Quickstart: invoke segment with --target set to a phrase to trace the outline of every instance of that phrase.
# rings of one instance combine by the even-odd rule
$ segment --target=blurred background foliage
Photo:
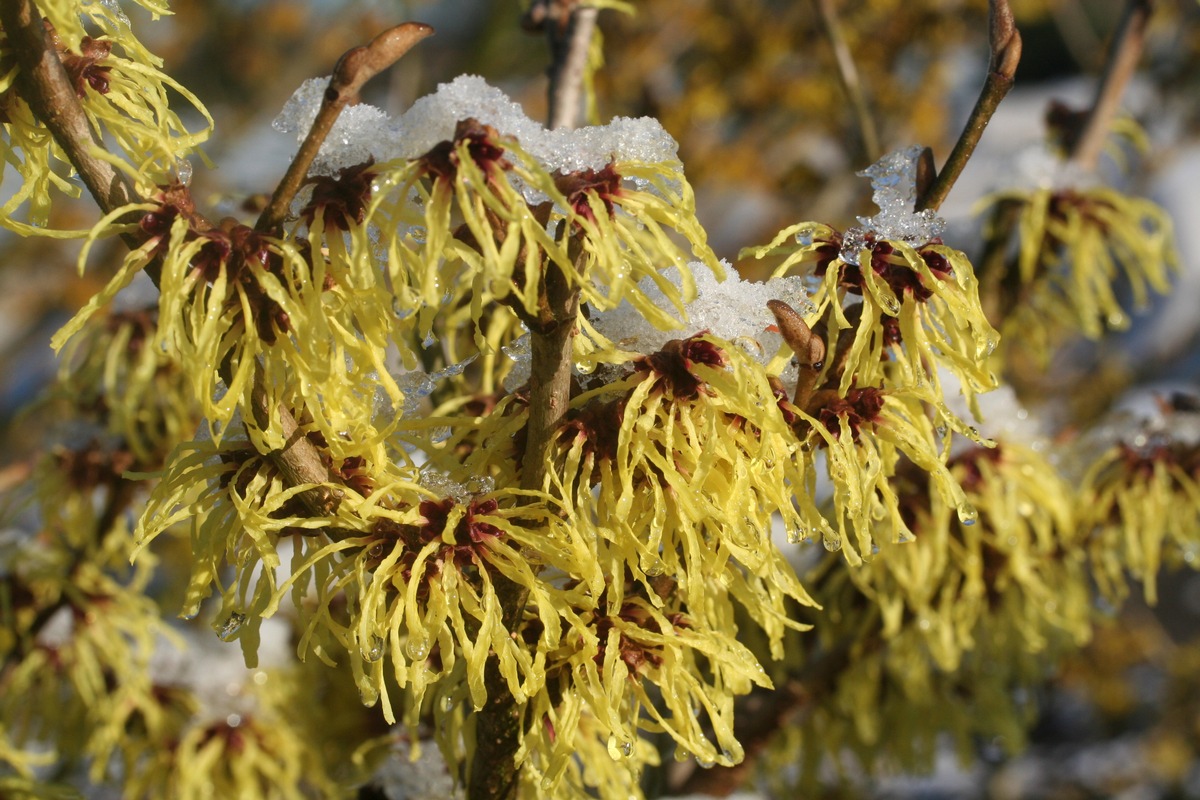
[[[837,76],[834,55],[814,2],[807,0],[637,0],[635,14],[602,13],[604,65],[596,77],[598,117],[655,115],[676,138],[715,251],[733,261],[741,247],[763,243],[783,226],[805,218],[842,226],[870,209],[867,183],[853,175],[872,161]],[[455,74],[478,73],[522,103],[533,118],[545,117],[546,50],[540,38],[520,29],[520,0],[174,0],[175,16],[152,25],[134,14],[135,28],[173,76],[203,99],[218,123],[207,153],[220,169],[195,171],[196,195],[211,198],[221,213],[244,216],[282,173],[294,144],[270,129],[270,121],[303,79],[328,73],[339,54],[402,19],[430,22],[439,33],[368,89],[367,100],[395,114]],[[1036,700],[1040,713],[1029,755],[1008,761],[1002,742],[980,742],[980,753],[996,756],[967,772],[940,765],[933,779],[876,783],[869,793],[894,797],[1200,797],[1200,577],[1190,573],[1164,578],[1154,610],[1135,601],[1096,632],[1092,645],[1068,660]],[[836,4],[885,152],[912,142],[927,144],[943,158],[976,96],[986,65],[986,2],[980,0],[850,0]],[[77,275],[73,242],[56,247],[4,233],[0,235],[0,389],[0,489],[20,482],[28,473],[55,415],[53,404],[18,413],[45,387],[56,369],[47,344],[50,334],[108,279],[103,267]],[[1060,88],[1081,106],[1125,3],[1120,0],[1013,0],[1026,50],[1010,105],[1036,104],[1021,124],[1034,126],[1049,97]],[[1152,22],[1134,108],[1152,143],[1132,181],[1148,178],[1179,148],[1196,146],[1200,117],[1200,7],[1192,0],[1161,1]],[[1129,379],[1116,376],[1093,350],[1077,359],[1097,376],[1077,404],[1090,416],[1105,409]],[[56,206],[55,227],[80,228],[95,217],[90,203]],[[122,246],[116,241],[94,264],[118,261]],[[178,598],[164,597],[162,608],[173,609]],[[971,205],[952,194],[948,205]]]

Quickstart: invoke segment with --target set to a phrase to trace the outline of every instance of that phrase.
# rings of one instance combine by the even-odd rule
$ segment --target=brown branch
[[[857,124],[862,152],[867,163],[875,162],[881,154],[877,128],[869,106],[861,79],[846,39],[845,33],[834,6],[834,0],[814,0],[823,27],[832,47],[841,83],[853,110]]]
[[[1119,108],[1122,95],[1138,64],[1144,46],[1146,27],[1154,6],[1154,0],[1130,0],[1111,46],[1104,74],[1098,86],[1092,105],[1072,150],[1071,157],[1074,162],[1087,169],[1095,167],[1112,119]]]
[[[948,194],[969,160],[995,110],[1011,88],[1016,69],[1021,56],[1022,44],[1007,0],[990,0],[989,33],[991,55],[988,74],[979,97],[961,134],[945,163],[927,191],[918,200],[915,210],[938,209]]]
[[[520,312],[531,332],[531,374],[529,384],[529,415],[526,424],[526,448],[521,467],[521,488],[534,491],[543,489],[551,444],[569,405],[573,359],[573,344],[579,308],[579,288],[572,285],[559,267],[546,262],[539,291],[539,307],[535,320]],[[519,769],[515,759],[526,722],[524,705],[516,701],[499,669],[497,658],[491,657],[485,668],[486,706],[475,715],[475,741],[467,787],[467,800],[510,800],[518,796]],[[550,127],[574,128],[580,105],[580,90],[595,19],[595,9],[573,7],[573,1],[539,0],[524,17],[527,27],[547,26],[551,52],[549,103]],[[529,590],[496,573],[492,577],[506,630],[516,631],[523,619]],[[576,241],[572,241],[573,259],[583,256]],[[551,11],[569,16],[552,17]]]
[[[396,62],[418,42],[434,33],[433,27],[421,23],[407,22],[383,32],[367,44],[347,51],[338,61],[313,124],[267,206],[262,212],[255,226],[256,230],[264,232],[273,230],[282,224],[291,203],[307,176],[308,170],[343,109],[358,102],[360,89],[373,77]]]
[[[393,64],[420,41],[434,33],[433,27],[421,23],[407,22],[384,31],[367,44],[347,51],[336,64],[317,116],[297,153],[256,223],[256,230],[269,233],[280,226],[293,199],[306,178],[308,170],[343,109],[357,100],[362,87],[379,72]],[[327,485],[337,482],[326,467],[320,449],[304,435],[290,410],[281,404],[274,409],[286,443],[284,447],[270,455],[287,481],[293,485],[312,483],[320,486],[299,495],[306,509],[315,516],[330,515],[336,508],[342,494]],[[252,390],[252,409],[255,421],[260,427],[268,428],[272,421],[261,373],[256,370]],[[330,528],[326,534],[338,539],[339,532]]]
[[[571,286],[560,268],[548,263],[540,293],[539,324],[531,329],[531,374],[529,384],[529,416],[526,425],[526,451],[522,462],[521,489],[541,490],[547,473],[550,447],[565,415],[570,399],[573,347],[579,307],[579,288]],[[475,750],[472,760],[467,796],[471,800],[499,800],[516,797],[519,773],[515,760],[524,724],[524,707],[516,702],[499,670],[497,659],[490,658],[486,668],[487,705],[476,716]],[[529,590],[495,572],[493,579],[502,613],[502,623],[507,630],[516,631],[523,617]]]
[[[74,87],[53,45],[40,12],[31,0],[0,0],[0,20],[19,68],[17,83],[20,96],[30,107],[33,113],[48,129],[103,212],[107,214],[123,206],[140,200],[130,180],[109,162],[96,156],[105,148],[89,121]],[[132,250],[142,244],[131,235],[123,235]],[[157,273],[147,269],[156,285],[158,281]]]

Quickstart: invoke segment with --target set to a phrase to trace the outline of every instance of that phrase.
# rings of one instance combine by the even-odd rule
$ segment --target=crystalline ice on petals
[[[118,0],[101,0],[102,5],[106,8],[117,22],[125,28],[129,28],[131,24],[129,19],[120,6]]]
[[[916,179],[917,167],[923,148],[915,146],[888,154],[871,166],[857,174],[870,179],[873,189],[873,200],[880,212],[872,217],[859,217],[858,221],[878,238],[905,242],[914,246],[919,246],[940,235],[946,223],[931,210],[914,211],[916,200]],[[849,241],[851,230],[847,232],[841,255],[843,261],[856,264],[858,247],[850,247]],[[852,253],[854,258],[847,258],[847,253]]]
[[[687,337],[706,330],[718,337],[744,344],[746,351],[763,363],[771,359],[782,345],[782,338],[774,329],[776,320],[766,305],[769,300],[782,300],[804,315],[814,310],[801,277],[775,278],[764,283],[741,280],[735,268],[726,263],[727,280],[720,282],[699,262],[691,266],[697,294],[696,299],[685,306],[686,322],[683,328],[665,331],[655,328],[627,301],[617,308],[597,315],[592,321],[597,331],[623,348],[646,354],[659,350],[670,340]],[[638,285],[649,300],[673,315],[678,313],[661,290],[648,278]],[[678,270],[670,269],[662,274],[677,286],[682,285]]]
[[[325,88],[328,83],[328,77],[311,79],[305,82],[296,90],[272,123],[272,128],[281,133],[298,133],[298,140],[302,139],[315,118],[321,103]]]
[[[459,482],[451,478],[449,474],[431,465],[427,464],[420,469],[418,480],[421,486],[438,495],[452,498],[459,503],[467,503],[475,497],[489,492],[494,489],[494,481],[488,476],[477,476],[472,478],[466,483]]]
[[[860,254],[867,242],[867,231],[859,227],[853,227],[846,230],[843,235],[843,240],[839,255],[840,260],[849,264],[859,266]]]
[[[634,160],[652,163],[677,160],[677,144],[656,119],[615,118],[609,125],[550,131],[526,115],[519,105],[478,76],[461,76],[439,87],[435,93],[418,99],[406,112],[393,120],[377,108],[361,104],[345,110],[323,147],[314,171],[332,174],[336,170],[374,157],[376,161],[420,157],[440,142],[452,139],[458,121],[471,117],[520,142],[523,149],[551,172],[599,169],[614,160]],[[319,110],[328,78],[308,80],[295,93],[272,124],[276,130],[303,138]]]
[[[531,373],[531,340],[529,335],[525,334],[501,349],[505,355],[515,363],[503,382],[504,388],[510,393],[514,392],[528,381]]]

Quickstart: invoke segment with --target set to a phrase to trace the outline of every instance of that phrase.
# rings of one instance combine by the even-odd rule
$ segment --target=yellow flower
[[[1148,603],[1157,601],[1157,574],[1163,565],[1183,563],[1195,567],[1200,559],[1200,482],[1198,478],[1198,453],[1196,445],[1185,440],[1173,440],[1169,429],[1159,430],[1149,427],[1109,447],[1086,472],[1079,495],[1078,522],[1087,536],[1094,574],[1102,594],[1115,603],[1127,596],[1126,571],[1142,583]]]
[[[190,173],[190,166],[179,167],[180,160],[195,152],[211,131],[212,119],[195,95],[160,71],[161,60],[149,52],[134,36],[128,19],[112,4],[63,0],[39,3],[39,10],[46,16],[47,32],[75,88],[84,112],[95,129],[107,132],[116,148],[129,162],[120,166],[147,192],[154,182],[166,181],[179,172]],[[60,148],[51,141],[48,131],[33,116],[16,86],[17,69],[0,76],[0,113],[7,135],[0,140],[0,154],[20,175],[21,185],[0,210],[0,224],[25,235],[45,233],[52,195],[51,188],[70,196],[78,196],[78,188],[51,169],[52,161],[67,161]],[[187,131],[177,113],[169,109],[170,92],[179,93],[204,119],[207,126],[195,134]],[[0,63],[11,63],[6,38],[0,37]],[[15,220],[15,212],[28,201],[28,224]],[[168,12],[164,3],[144,2],[144,6],[156,14]],[[99,37],[90,36],[86,29],[102,31]]]
[[[1169,278],[1179,268],[1171,222],[1164,210],[1149,200],[1127,195],[1105,186],[1085,189],[1041,189],[1030,192],[1003,192],[991,199],[991,247],[999,253],[1007,252],[1009,234],[1014,230],[1020,246],[1014,263],[998,264],[990,270],[987,294],[997,297],[998,313],[1004,314],[1004,337],[1024,342],[1044,362],[1057,335],[1076,330],[1095,340],[1107,330],[1128,328],[1130,311],[1122,307],[1112,287],[1124,278],[1133,294],[1133,309],[1145,308],[1151,291],[1163,293],[1169,289]]]

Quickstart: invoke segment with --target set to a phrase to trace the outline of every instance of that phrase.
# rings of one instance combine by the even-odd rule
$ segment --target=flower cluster
[[[128,19],[114,2],[56,0],[39,4],[46,30],[93,129],[107,132],[118,152],[129,161],[121,166],[143,187],[191,170],[185,159],[206,140],[213,122],[201,102],[189,91],[160,71],[161,62],[135,38]],[[0,224],[25,235],[44,232],[54,194],[78,196],[79,187],[57,172],[53,164],[67,162],[66,156],[21,95],[21,71],[6,67],[0,85],[0,120],[3,124],[0,149],[4,162],[13,166],[21,182],[0,210]],[[169,93],[179,93],[209,126],[197,132],[187,132],[178,114],[169,107]],[[8,38],[0,32],[0,65],[15,65]],[[169,13],[164,4],[149,0],[139,3],[155,14]],[[28,204],[25,223],[16,212]]]
[[[776,314],[801,365],[801,377],[793,399],[781,398],[781,406],[799,436],[813,447],[827,449],[826,466],[834,487],[832,523],[823,525],[827,547],[844,548],[853,564],[882,543],[906,540],[911,536],[891,480],[904,460],[932,474],[940,492],[968,525],[976,514],[943,463],[951,430],[982,444],[978,433],[945,405],[941,374],[944,370],[956,378],[973,411],[975,395],[998,385],[986,362],[999,338],[984,316],[973,271],[964,254],[941,244],[935,237],[943,225],[928,212],[914,213],[917,148],[889,155],[861,174],[871,177],[880,214],[859,220],[868,227],[841,232],[824,224],[804,223],[784,229],[769,245],[748,252],[755,257],[782,256],[775,275],[808,265],[822,282],[814,298],[815,311],[806,318],[779,307]]]
[[[1095,577],[1103,594],[1114,603],[1128,595],[1127,571],[1142,583],[1148,603],[1157,600],[1157,576],[1164,563],[1196,567],[1200,546],[1197,525],[1197,500],[1200,496],[1200,453],[1195,436],[1196,411],[1194,397],[1178,393],[1163,401],[1158,416],[1142,420],[1107,444],[1083,474],[1078,513],[1082,530],[1088,534],[1088,547]]]
[[[1124,308],[1114,287],[1121,280],[1129,287],[1134,309],[1144,309],[1152,292],[1163,293],[1169,289],[1171,274],[1179,268],[1171,222],[1161,207],[1151,201],[1102,186],[1087,188],[1043,188],[1032,191],[1009,191],[996,194],[990,211],[988,248],[999,260],[989,279],[996,284],[988,290],[996,296],[996,313],[1004,317],[1004,339],[1022,343],[1043,363],[1054,343],[1065,333],[1080,332],[1094,340],[1108,330],[1126,329],[1130,323],[1130,309]],[[1009,246],[1013,236],[1020,244],[1015,250]]]

